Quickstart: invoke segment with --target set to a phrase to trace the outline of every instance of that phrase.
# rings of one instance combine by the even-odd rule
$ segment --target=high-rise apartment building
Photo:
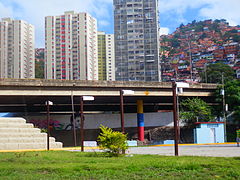
[[[114,21],[115,43],[115,52],[116,80],[121,81],[161,81],[160,76],[159,47],[159,39],[158,4],[158,0],[114,0]]]
[[[34,26],[24,21],[20,20],[15,20],[8,18],[3,18],[0,22],[0,78],[35,78],[35,61],[34,40]]]
[[[112,34],[106,34],[106,61],[107,67],[106,65],[107,69],[107,80],[114,81],[115,81],[115,50],[114,35]]]
[[[106,74],[107,74],[106,65],[106,48],[105,33],[103,32],[98,32],[98,79],[101,80],[105,80],[107,79]]]
[[[76,13],[72,11],[67,11],[64,15],[56,16],[49,16],[45,18],[45,44],[46,50],[45,57],[46,61],[45,68],[45,78],[50,79],[65,79],[70,80],[74,79],[79,80],[98,80],[98,72],[97,49],[97,20],[87,13]]]
[[[99,80],[105,80],[114,81],[115,79],[115,64],[114,39],[114,35],[112,34],[106,34],[103,32],[98,32],[98,56]]]

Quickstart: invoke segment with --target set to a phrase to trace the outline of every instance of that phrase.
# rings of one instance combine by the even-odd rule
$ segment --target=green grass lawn
[[[134,179],[240,179],[240,157],[232,158],[197,157],[171,157],[152,155],[135,155],[132,157],[105,157],[103,154],[60,151],[51,151],[47,152],[0,153],[0,179],[6,180],[7,179],[19,179],[23,180],[34,179],[84,179],[120,179],[118,180],[127,179],[129,180]]]

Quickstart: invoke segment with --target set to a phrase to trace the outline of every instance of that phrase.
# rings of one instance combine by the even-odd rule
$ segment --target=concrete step
[[[0,122],[3,123],[12,123],[10,124],[19,123],[26,123],[26,120],[22,118],[8,117],[0,117]]]
[[[47,137],[34,137],[36,138],[30,137],[16,137],[14,138],[12,137],[8,138],[10,137],[4,138],[5,137],[0,137],[0,143],[47,143]],[[51,143],[55,143],[55,138],[51,137],[49,138],[50,142]]]
[[[36,128],[4,128],[0,127],[0,133],[10,133],[8,134],[13,133],[40,133],[40,129]]]
[[[34,128],[33,124],[29,123],[18,123],[14,124],[4,123],[0,122],[0,128]]]
[[[63,148],[63,143],[61,142],[54,142],[56,143],[52,143],[53,148]],[[50,147],[51,147],[51,146],[50,145]]]
[[[47,149],[47,134],[45,133],[41,133],[41,130],[38,128],[34,128],[33,124],[29,123],[26,123],[26,120],[22,118],[0,118],[0,150],[5,150],[36,149]],[[61,148],[62,148],[62,143],[58,142],[55,142],[55,138],[51,137],[50,138],[50,149]]]
[[[23,150],[32,149],[47,149],[47,144],[45,143],[0,143],[0,150],[19,150],[19,149]],[[56,143],[50,143],[50,149],[61,148],[62,148],[62,143],[58,142],[54,142]]]
[[[7,132],[0,132],[0,137],[16,138],[17,137],[22,138],[26,137],[33,138],[42,137],[47,138],[47,134],[45,133],[34,132],[34,133],[29,132],[27,133],[15,132],[17,133],[11,133],[11,134]]]

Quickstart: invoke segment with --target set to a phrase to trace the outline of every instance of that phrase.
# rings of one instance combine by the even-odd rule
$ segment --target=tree
[[[214,22],[215,23],[219,24],[220,22],[221,24],[221,20],[217,19],[215,19]]]
[[[233,36],[232,34],[232,40],[235,42],[239,42],[240,40],[240,36],[238,34],[234,34]]]
[[[227,81],[224,86],[225,94],[225,101],[229,108],[228,109],[229,113],[227,113],[233,115],[231,116],[232,120],[240,125],[240,85],[240,80],[233,80],[231,81]],[[219,86],[215,93],[216,101],[220,105],[214,107],[214,114],[218,116],[222,116],[223,110],[223,105],[222,107],[223,100],[223,96],[221,95],[221,91],[223,88],[222,84],[221,86]]]
[[[240,80],[234,80],[233,81],[229,81],[225,84],[224,88],[225,90],[225,96],[226,104],[230,105],[229,106],[229,111],[233,112],[233,120],[239,124],[240,124]]]
[[[238,30],[234,29],[227,32],[234,33],[238,33]]]
[[[179,27],[181,30],[184,26],[184,24],[182,22]]]
[[[212,121],[213,119],[210,106],[205,102],[201,99],[197,98],[193,98],[191,99],[189,98],[180,103],[180,107],[181,111],[180,112],[180,117],[183,122],[187,123],[187,125],[194,125],[195,122],[205,122]]]
[[[210,25],[209,29],[215,31],[216,32],[220,32],[219,27],[219,23],[217,23],[214,21],[215,22],[211,25]]]
[[[227,81],[225,85],[226,99],[226,104],[227,102],[230,106],[231,104],[230,110],[236,110],[234,109],[238,106],[240,106],[240,80],[235,80],[231,81]]]
[[[195,32],[202,32],[203,30],[203,25],[199,22],[195,27]]]
[[[174,38],[172,39],[171,40],[172,47],[176,48],[180,46],[180,41],[177,39]]]
[[[180,34],[178,33],[174,34],[174,38],[173,36],[174,39],[179,39],[180,38]]]
[[[203,39],[208,37],[209,36],[205,33],[203,33],[200,37],[199,39]]]
[[[235,74],[231,67],[225,64],[221,63],[217,63],[215,64],[211,64],[207,66],[205,71],[201,73],[200,72],[201,82],[214,83],[222,84],[222,77],[223,75],[224,82],[233,80],[235,76]]]
[[[193,25],[197,23],[196,22],[198,21],[194,20],[192,22]]]
[[[44,62],[42,61],[36,61],[35,64],[35,78],[38,78],[43,79],[44,77]]]

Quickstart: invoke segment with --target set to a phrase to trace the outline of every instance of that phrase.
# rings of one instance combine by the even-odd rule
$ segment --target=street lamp
[[[44,102],[46,103],[47,109],[47,150],[51,149],[50,148],[49,138],[50,136],[50,105],[53,105],[53,102],[49,101]]]
[[[94,99],[94,97],[92,96],[81,96],[80,99],[80,116],[81,120],[80,129],[80,138],[81,150],[83,153],[84,149],[84,121],[85,119],[83,111],[84,101],[93,101]]]
[[[125,133],[124,120],[124,104],[123,95],[134,95],[134,91],[132,90],[120,90],[120,109],[121,123],[121,129],[122,133]]]
[[[179,88],[179,91],[182,92],[183,92],[183,88],[189,88],[189,84],[188,83],[178,82],[173,82],[172,84],[173,100],[173,111],[174,127],[174,136],[175,144],[174,142],[175,146],[175,156],[178,156],[178,151],[179,135],[179,118],[178,111],[177,94],[177,88]]]

